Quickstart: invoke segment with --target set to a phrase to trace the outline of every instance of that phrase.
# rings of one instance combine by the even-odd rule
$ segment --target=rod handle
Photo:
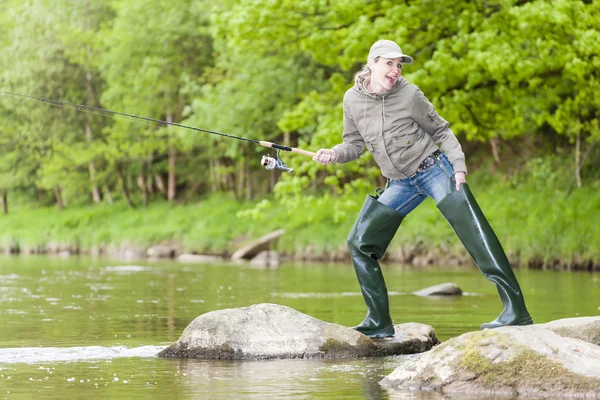
[[[316,153],[301,149],[285,146],[270,142],[266,141],[259,141],[258,143],[263,147],[279,149],[280,150],[288,151],[299,154],[311,157],[315,157]]]

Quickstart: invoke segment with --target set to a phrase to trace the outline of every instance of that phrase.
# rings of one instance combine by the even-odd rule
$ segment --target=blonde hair
[[[366,85],[370,82],[372,72],[370,68],[369,67],[369,63],[368,63],[364,65],[362,69],[355,74],[354,78],[355,82],[361,82],[364,84],[362,85]],[[377,57],[372,60],[376,63],[380,58],[381,57]]]

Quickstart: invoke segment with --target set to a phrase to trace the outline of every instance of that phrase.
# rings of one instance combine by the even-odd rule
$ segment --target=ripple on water
[[[305,293],[289,292],[277,293],[275,292],[271,295],[289,298],[328,298],[349,297],[362,296],[361,292],[352,292],[330,293]],[[406,295],[411,293],[390,291],[387,295],[391,296]]]
[[[6,309],[4,312],[4,314],[18,315],[26,315],[30,313],[22,310],[14,309]]]
[[[127,265],[123,266],[109,266],[103,267],[104,271],[111,272],[125,272],[123,273],[136,272],[149,271],[153,269],[154,269],[154,267],[150,267],[131,265]]]
[[[50,347],[17,348],[0,349],[0,359],[2,364],[6,364],[23,363],[27,364],[42,363],[62,361],[69,361],[73,362],[78,361],[121,358],[140,357],[154,357],[167,346],[149,346],[129,348],[123,346],[109,347],[95,346],[60,348]]]

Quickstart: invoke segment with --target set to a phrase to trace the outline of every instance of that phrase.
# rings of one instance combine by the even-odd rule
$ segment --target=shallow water
[[[79,257],[70,259],[47,257],[0,257],[0,314],[3,327],[0,331],[0,398],[81,398],[86,397],[118,399],[155,398],[299,398],[436,399],[447,398],[435,393],[386,391],[377,382],[404,361],[405,357],[356,360],[293,360],[240,362],[160,359],[155,356],[158,351],[172,343],[195,317],[208,311],[267,302],[282,304],[323,320],[349,326],[361,322],[365,308],[353,270],[349,265],[287,264],[278,269],[258,269],[231,264],[182,264],[171,261],[116,262]],[[394,323],[419,322],[433,326],[439,339],[443,340],[477,329],[480,323],[494,319],[501,308],[495,288],[476,269],[431,267],[426,269],[384,265],[384,272],[389,290]],[[600,315],[600,274],[541,271],[517,271],[529,308],[537,323],[568,317]],[[428,298],[411,295],[414,290],[449,281],[457,283],[468,295],[456,298]]]

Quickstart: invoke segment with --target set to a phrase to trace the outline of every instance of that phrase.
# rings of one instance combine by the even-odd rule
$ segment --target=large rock
[[[374,340],[348,327],[322,321],[285,306],[273,304],[259,304],[248,307],[215,311],[200,315],[186,328],[177,342],[157,354],[164,357],[206,358],[213,359],[250,359],[315,358],[348,358],[382,356],[401,354],[409,354],[426,351],[439,343],[431,327],[420,324],[404,324],[396,325],[396,335],[391,338]]]
[[[473,396],[505,395],[514,396],[518,395],[540,397],[556,396],[600,398],[600,346],[578,339],[564,337],[553,331],[539,326],[534,325],[522,327],[507,327],[468,333],[452,339],[425,353],[408,360],[380,382],[383,386],[391,389],[436,390],[446,393],[460,393]]]

